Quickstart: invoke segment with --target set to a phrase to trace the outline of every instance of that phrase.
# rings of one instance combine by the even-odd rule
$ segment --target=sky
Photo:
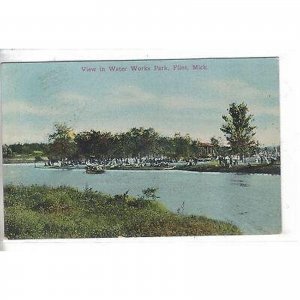
[[[77,132],[91,129],[116,132],[126,131],[133,127],[152,127],[163,135],[171,136],[176,132],[187,134],[204,142],[209,141],[212,136],[224,137],[220,129],[223,123],[222,115],[226,114],[230,103],[246,103],[257,127],[256,138],[261,144],[267,146],[278,145],[280,141],[279,106],[279,63],[277,58],[245,58],[243,59],[208,59],[174,60],[118,61],[64,62],[34,63],[6,63],[1,65],[1,84],[3,123],[2,140],[6,144],[30,142],[47,142],[48,136],[54,129],[54,123],[65,122]],[[143,67],[141,71],[134,71],[134,67]],[[192,67],[198,65],[198,70]]]

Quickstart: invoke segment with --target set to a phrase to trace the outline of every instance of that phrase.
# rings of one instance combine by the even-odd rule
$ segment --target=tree
[[[219,153],[220,143],[219,139],[218,139],[214,137],[213,136],[210,140],[211,144],[213,147],[214,152],[217,156]]]
[[[72,128],[68,127],[65,123],[56,123],[55,125],[54,123],[55,132],[49,135],[49,155],[53,160],[53,158],[61,160],[68,159],[72,158],[76,153],[76,144],[74,140],[75,136],[75,134]]]
[[[129,141],[128,133],[126,133],[122,132],[122,133],[115,134],[113,137],[113,155],[114,157],[123,158],[130,156],[131,156],[131,148],[128,141]]]
[[[210,142],[213,147],[214,154],[217,156],[220,155],[225,155],[224,149],[227,148],[223,146],[222,138],[221,137],[217,137],[213,136],[210,140]]]
[[[92,156],[93,154],[92,149],[91,132],[85,131],[77,134],[74,140],[76,141],[79,156],[82,156],[86,158]]]
[[[13,156],[13,152],[10,146],[9,146],[5,144],[2,146],[3,159],[4,158],[8,158]]]
[[[192,146],[192,140],[188,133],[184,136],[183,136],[179,133],[175,133],[173,140],[175,152],[175,158],[177,159],[184,158],[182,159],[187,159],[191,158],[192,154],[192,149],[191,144]]]
[[[92,130],[88,133],[87,138],[88,151],[89,155],[96,157],[97,159],[101,158],[105,158],[109,156],[110,156],[110,152],[112,145],[113,138],[111,133],[109,132],[103,132]],[[78,140],[76,139],[76,140],[78,144]]]
[[[159,134],[152,128],[145,128],[141,127],[139,128],[133,128],[128,132],[125,135],[127,142],[127,147],[133,157],[140,157],[145,156],[156,153],[158,146],[158,140]]]
[[[241,157],[246,154],[252,153],[254,147],[256,147],[257,143],[254,139],[256,126],[253,126],[252,123],[254,120],[253,115],[249,114],[249,110],[246,104],[242,102],[241,104],[233,103],[229,105],[228,115],[223,115],[222,117],[225,122],[220,129],[223,133],[230,147],[230,154],[237,154]]]

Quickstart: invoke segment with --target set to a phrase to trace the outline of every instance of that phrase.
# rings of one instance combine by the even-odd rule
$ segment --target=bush
[[[145,190],[143,199],[129,196],[128,193],[112,197],[90,189],[82,191],[68,187],[53,188],[45,186],[15,186],[9,185],[4,188],[5,216],[5,234],[8,239],[51,238],[93,238],[125,236],[129,237],[146,236],[169,236],[235,234],[240,234],[239,229],[231,224],[202,217],[178,215],[167,210],[161,202],[154,200],[156,189],[149,189]]]
[[[36,239],[44,237],[44,221],[42,216],[38,213],[31,210],[26,209],[26,207],[19,205],[15,206],[6,208],[5,213],[5,234],[7,238],[12,239],[16,239],[20,238],[25,239],[29,238]]]

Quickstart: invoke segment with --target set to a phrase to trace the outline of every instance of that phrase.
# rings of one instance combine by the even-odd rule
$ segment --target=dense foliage
[[[75,133],[73,129],[64,124],[55,124],[53,133],[49,135],[49,144],[15,144],[8,146],[4,144],[3,151],[4,158],[8,158],[25,154],[35,155],[36,150],[40,150],[39,156],[43,155],[53,159],[61,160],[66,158],[71,159],[89,158],[93,157],[98,159],[109,158],[123,158],[134,157],[157,156],[164,156],[173,159],[188,159],[206,156],[206,154],[203,150],[203,144],[198,140],[194,140],[188,135],[182,135],[176,132],[173,137],[162,136],[152,128],[133,128],[128,131],[114,134],[110,132],[92,130]]]
[[[48,153],[47,153],[50,159],[55,158],[61,160],[65,158],[74,157],[76,154],[77,150],[77,146],[74,139],[76,135],[74,131],[69,127],[65,124],[60,124],[58,123],[54,125],[55,129],[54,133],[50,134],[49,137],[49,149]]]
[[[44,143],[26,143],[20,144],[22,143],[18,143],[9,145],[3,145],[2,147],[3,157],[8,158],[12,157],[16,155],[28,155],[43,154],[48,153],[48,144]]]
[[[137,198],[129,196],[127,192],[122,195],[111,196],[89,189],[82,191],[68,187],[53,188],[45,186],[17,186],[7,185],[4,190],[5,214],[5,236],[9,239],[69,238],[92,238],[115,237],[176,236],[201,235],[223,235],[240,234],[239,229],[232,224],[209,219],[204,217],[188,216],[172,213],[156,200],[155,189],[151,188],[144,190],[142,196]]]
[[[257,127],[252,125],[253,119],[253,115],[249,114],[249,109],[245,103],[238,104],[232,103],[229,107],[228,111],[228,115],[223,115],[222,117],[225,122],[220,129],[225,135],[227,141],[230,147],[231,154],[239,154],[237,155],[251,154],[258,147],[258,143],[254,139],[255,133],[256,135],[255,128]]]
[[[249,114],[248,106],[244,103],[239,104],[233,103],[229,106],[227,115],[221,116],[225,122],[220,129],[223,132],[228,145],[223,146],[220,138],[212,137],[209,144],[202,143],[198,140],[192,139],[189,134],[183,135],[176,133],[171,137],[164,136],[160,134],[152,128],[132,128],[126,132],[114,133],[107,131],[95,131],[97,130],[84,131],[76,133],[72,128],[63,123],[54,124],[54,132],[49,135],[48,144],[43,143],[3,145],[3,158],[11,158],[17,155],[29,155],[37,157],[46,156],[51,160],[80,159],[87,159],[94,158],[98,159],[127,158],[134,157],[134,158],[163,156],[175,160],[181,159],[190,160],[213,155],[215,156],[238,155],[251,155],[258,151],[258,142],[254,140],[256,126],[252,125],[253,119],[253,115]],[[206,147],[211,147],[210,151],[207,151]]]

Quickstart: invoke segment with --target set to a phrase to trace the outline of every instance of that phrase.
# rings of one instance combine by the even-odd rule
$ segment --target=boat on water
[[[174,170],[175,168],[175,166],[169,166],[171,167],[166,167],[162,169],[164,170]]]
[[[86,169],[86,173],[89,174],[103,174],[105,171],[102,166],[87,166]]]

